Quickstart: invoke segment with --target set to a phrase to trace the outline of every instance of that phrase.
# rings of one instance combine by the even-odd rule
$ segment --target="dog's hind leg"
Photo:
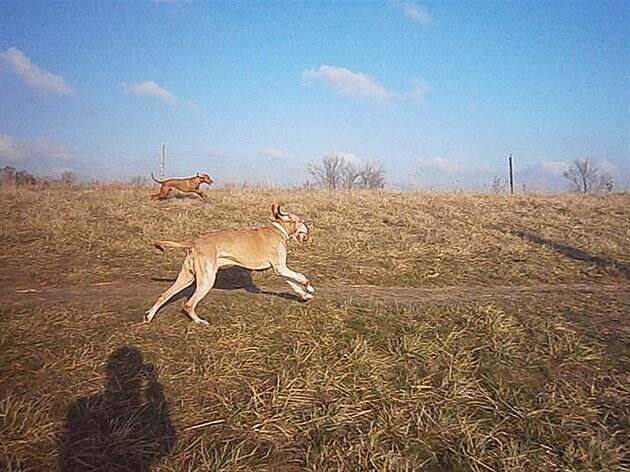
[[[208,293],[212,288],[215,282],[217,269],[216,265],[213,261],[205,260],[197,261],[194,261],[197,282],[195,291],[188,301],[184,304],[183,309],[195,323],[207,325],[210,324],[207,321],[197,316],[195,312],[195,309],[197,305]]]
[[[187,256],[184,262],[181,270],[176,280],[172,286],[159,296],[157,300],[150,310],[146,313],[144,321],[147,323],[153,319],[160,307],[164,304],[173,296],[185,288],[191,285],[195,280],[194,269],[190,260],[190,257]]]

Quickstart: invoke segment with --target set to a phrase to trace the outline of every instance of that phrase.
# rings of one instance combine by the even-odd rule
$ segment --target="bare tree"
[[[577,192],[586,193],[599,189],[600,178],[599,171],[594,163],[587,159],[575,159],[574,166],[573,166],[563,173],[563,176],[572,182]],[[612,178],[609,179],[612,185]]]
[[[328,154],[322,158],[321,162],[310,161],[307,165],[308,172],[312,175],[315,180],[316,184],[322,187],[332,189],[337,189],[342,181],[342,174],[345,163],[345,158],[340,154]]]
[[[612,176],[608,173],[604,173],[600,175],[599,187],[600,189],[605,191],[610,192],[613,190],[613,180]]]
[[[15,172],[15,182],[16,186],[33,185],[37,182],[36,178],[26,170],[22,170]]]
[[[355,162],[344,159],[344,164],[342,167],[341,177],[343,188],[350,190],[361,183],[362,166]]]
[[[500,194],[505,192],[506,188],[505,182],[503,177],[495,175],[493,180],[492,189],[493,193],[496,194]]]
[[[71,186],[76,182],[77,178],[76,174],[72,171],[66,170],[61,173],[60,177],[60,181],[63,185],[70,186]]]
[[[312,161],[308,163],[307,168],[318,186],[330,189],[337,189],[342,188],[347,189],[358,188],[382,188],[384,185],[384,171],[379,163],[371,162],[359,163],[353,160],[348,160],[343,154],[335,153],[324,156],[321,161]]]
[[[15,183],[15,173],[17,169],[13,167],[7,166],[6,166],[0,169],[0,184],[4,185],[5,184],[10,184]]]
[[[365,162],[361,168],[360,183],[362,188],[375,189],[383,188],[385,183],[385,172],[381,164],[373,161]]]

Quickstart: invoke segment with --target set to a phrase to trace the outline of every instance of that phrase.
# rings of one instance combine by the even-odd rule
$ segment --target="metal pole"
[[[163,180],[164,178],[165,158],[165,144],[163,143],[161,144],[160,161],[160,179]]]
[[[513,194],[514,192],[514,188],[513,169],[513,163],[512,154],[510,154],[509,157],[509,177],[510,189],[510,193]]]

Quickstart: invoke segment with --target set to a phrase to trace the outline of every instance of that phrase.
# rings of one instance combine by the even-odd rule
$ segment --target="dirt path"
[[[428,302],[459,302],[503,300],[514,300],[532,298],[555,299],[568,297],[581,298],[595,298],[609,295],[630,294],[630,284],[599,285],[595,284],[538,284],[529,286],[456,286],[435,288],[385,287],[362,285],[321,286],[317,288],[316,296],[326,298],[341,298],[353,300],[394,301],[401,303]],[[169,286],[169,282],[158,281],[140,283],[136,280],[125,283],[117,282],[94,284],[80,287],[72,286],[55,287],[49,286],[28,286],[18,283],[14,286],[0,287],[0,298],[6,306],[35,306],[50,303],[76,303],[105,302],[109,299],[114,300],[141,301],[148,305],[153,302],[158,295]],[[286,286],[280,285],[271,287],[261,287],[258,293],[252,290],[229,288],[214,288],[208,296],[277,296],[290,299],[294,298]]]

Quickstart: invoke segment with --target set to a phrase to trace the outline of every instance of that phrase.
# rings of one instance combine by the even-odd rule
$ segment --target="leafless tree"
[[[385,172],[380,163],[372,161],[362,164],[360,179],[361,187],[369,189],[379,189],[384,187],[385,181]]]
[[[6,166],[0,169],[0,184],[4,185],[7,184],[11,184],[15,183],[15,176],[16,168],[8,166]]]
[[[67,170],[69,171],[63,171],[60,176],[60,181],[63,185],[70,186],[71,186],[76,182],[77,178],[76,174],[74,172]]]
[[[343,154],[335,153],[324,156],[321,161],[312,161],[308,163],[308,171],[314,179],[317,185],[324,188],[333,189],[374,188],[382,188],[384,185],[384,171],[381,165],[375,162],[366,162],[360,163],[353,160],[348,160]]]
[[[601,177],[597,167],[594,163],[587,159],[579,159],[578,157],[575,161],[573,166],[563,173],[563,176],[572,182],[576,191],[582,193],[586,193],[597,190],[601,188],[608,188],[612,189],[612,177],[608,174],[602,174]],[[603,181],[605,185],[600,185]]]
[[[361,165],[353,161],[345,160],[343,167],[342,165],[341,179],[343,188],[350,190],[361,183],[362,167]]]
[[[325,188],[336,189],[340,186],[342,180],[343,170],[346,160],[341,154],[328,154],[322,158],[321,162],[312,161],[308,163],[307,167],[308,171],[313,177],[317,185]]]
[[[608,173],[604,173],[600,175],[599,187],[600,189],[605,191],[610,192],[613,190],[613,180],[612,176]]]
[[[26,170],[22,170],[15,172],[15,182],[16,186],[33,185],[37,182],[36,178]]]

